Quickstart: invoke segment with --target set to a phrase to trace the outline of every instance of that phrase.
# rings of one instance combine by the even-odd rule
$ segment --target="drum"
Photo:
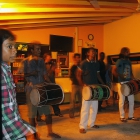
[[[140,90],[140,80],[132,80],[128,82],[121,85],[121,92],[126,96],[132,95],[133,94],[137,94]]]
[[[51,83],[53,84],[44,83],[43,84],[35,85],[31,91],[30,93],[30,97],[31,103],[35,106],[41,107],[47,105],[53,105],[62,103],[64,99],[64,94],[62,89],[59,85],[55,84]]]
[[[108,86],[104,85],[87,85],[89,86],[84,86],[82,90],[82,93],[83,99],[88,101],[89,100],[108,100],[110,96],[110,88]]]

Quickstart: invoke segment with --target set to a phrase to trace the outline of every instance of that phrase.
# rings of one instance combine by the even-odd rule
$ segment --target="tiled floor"
[[[73,119],[69,118],[68,112],[69,106],[69,104],[65,105],[60,105],[61,110],[64,116],[64,117],[53,116],[53,129],[54,131],[62,136],[61,140],[140,140],[140,121],[138,122],[133,121],[129,121],[126,123],[124,123],[120,122],[119,117],[118,107],[116,103],[114,107],[111,102],[111,104],[105,108],[107,109],[103,111],[98,113],[97,117],[96,122],[100,127],[99,129],[88,128],[86,134],[83,134],[79,133],[79,126],[80,116],[79,112],[76,112],[76,117]],[[47,138],[47,134],[46,133],[47,131],[45,123],[44,122],[38,124],[37,128],[40,135],[41,140],[46,140],[51,138]],[[20,105],[19,107],[21,115],[22,116],[24,120],[28,121],[27,112],[27,106],[25,105]],[[140,103],[135,103],[135,117],[136,117],[140,118]],[[124,110],[128,111],[127,109]],[[127,118],[127,113],[126,116]]]

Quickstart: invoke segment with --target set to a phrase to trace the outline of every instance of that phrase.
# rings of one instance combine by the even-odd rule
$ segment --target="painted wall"
[[[104,50],[108,55],[111,54],[117,54],[119,53],[121,48],[126,46],[129,47],[131,52],[140,52],[140,12],[129,17],[113,22],[109,24],[104,25]]]
[[[63,35],[68,36],[75,37],[75,28],[73,27],[69,27],[65,28],[50,28],[40,29],[36,28],[38,29],[23,30],[19,30],[13,31],[17,36],[17,42],[31,42],[35,40],[39,41],[43,44],[49,44],[49,36],[50,34]]]
[[[79,39],[82,39],[83,41],[83,47],[86,47],[86,43],[84,42],[89,42],[90,44],[90,42],[94,44],[95,44],[96,48],[98,48],[98,52],[104,51],[103,50],[104,36],[104,27],[101,25],[97,25],[99,26],[79,26],[78,29],[78,33]],[[89,41],[88,39],[88,35],[91,34],[93,34],[94,38],[93,41]]]
[[[38,41],[43,44],[49,44],[49,35],[51,34],[67,36],[70,36],[74,38],[74,51],[75,53],[76,48],[77,47],[78,47],[78,40],[81,39],[82,39],[83,44],[84,45],[80,46],[80,51],[78,48],[76,52],[82,53],[81,52],[81,47],[88,47],[86,46],[85,46],[85,42],[89,42],[88,38],[88,34],[93,34],[94,36],[94,40],[92,41],[90,41],[90,43],[94,43],[99,50],[99,52],[103,50],[103,26],[99,25],[101,26],[85,26],[73,27],[55,28],[36,29],[24,30],[13,30],[13,33],[16,35],[17,39],[16,41],[19,42],[25,42],[29,43],[33,41]],[[70,53],[69,56],[69,65],[71,66],[73,62],[72,58],[73,54],[73,53]],[[55,53],[53,53],[53,58],[56,59],[57,54]],[[77,45],[76,43],[77,41]]]
[[[121,48],[126,46],[130,48],[131,53],[140,52],[140,13],[137,13],[129,17],[113,22],[109,24],[104,25],[104,51],[106,54],[107,55],[119,54]],[[140,64],[135,64],[131,67],[133,67],[133,72],[135,77],[140,79]],[[136,101],[140,101],[140,93],[136,95],[135,98]]]

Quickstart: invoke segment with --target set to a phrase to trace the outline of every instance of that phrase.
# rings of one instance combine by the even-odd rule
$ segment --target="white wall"
[[[140,52],[140,13],[136,13],[138,14],[133,14],[132,16],[125,18],[122,19],[111,23],[104,26],[104,51],[108,54],[118,54],[121,48],[126,46],[129,47],[131,52]]]

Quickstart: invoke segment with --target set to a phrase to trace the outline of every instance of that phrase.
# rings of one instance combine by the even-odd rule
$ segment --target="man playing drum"
[[[83,61],[82,62],[80,67],[81,67],[83,74],[82,78],[85,85],[89,85],[98,84],[98,79],[100,82],[100,83],[104,84],[103,81],[100,76],[99,65],[98,61],[97,63],[96,60],[96,52],[94,48],[92,47],[88,49],[87,54],[87,59],[86,59]],[[81,114],[79,128],[80,126],[80,133],[86,133],[87,125],[92,128],[99,128],[99,126],[94,124],[95,122],[98,109],[98,100],[93,100],[87,101],[83,99],[82,102]]]
[[[49,53],[45,53],[43,56],[44,61],[46,66],[47,74],[46,82],[49,83],[57,83],[55,81],[55,77],[56,63],[51,61],[52,59],[51,52],[47,52]],[[62,115],[58,104],[54,105],[52,105],[53,110],[55,115],[61,117],[63,117],[63,115]]]
[[[119,58],[116,63],[116,74],[118,77],[118,82],[120,83],[117,83],[119,98],[119,106],[120,116],[120,120],[123,122],[127,122],[127,119],[125,119],[124,102],[125,100],[125,93],[123,93],[122,87],[123,89],[123,84],[128,82],[133,79],[134,79],[134,77],[132,71],[131,63],[129,59],[129,55],[130,51],[129,48],[125,47],[123,47],[120,52]],[[128,97],[129,105],[129,109],[128,120],[133,120],[137,121],[140,119],[134,118],[133,113],[134,115],[134,94],[130,94],[132,95],[126,96]]]
[[[25,59],[23,63],[24,64],[23,66],[24,70],[24,74],[26,78],[27,83],[25,88],[27,100],[28,109],[29,121],[31,125],[35,127],[36,126],[35,119],[38,110],[40,116],[44,114],[46,118],[46,123],[48,131],[48,137],[57,138],[61,138],[60,136],[52,132],[52,118],[50,110],[50,106],[44,106],[40,107],[34,106],[31,102],[30,97],[30,93],[34,85],[40,84],[44,82],[45,80],[45,76],[47,72],[46,69],[45,64],[43,59],[39,57],[41,52],[41,48],[38,42],[33,42],[28,49],[28,51],[30,51],[32,55]],[[34,136],[35,139],[39,140],[39,137],[37,133]]]

